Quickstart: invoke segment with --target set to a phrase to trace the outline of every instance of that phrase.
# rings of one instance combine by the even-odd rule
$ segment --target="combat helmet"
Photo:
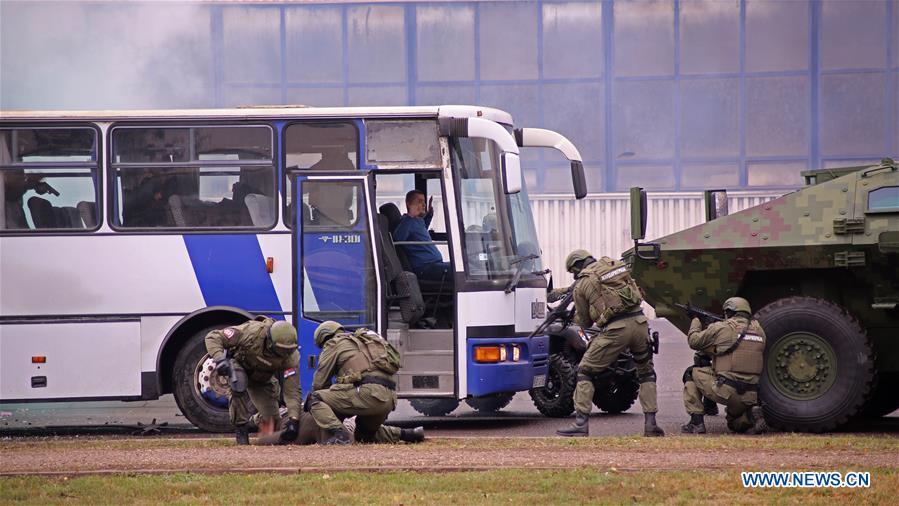
[[[271,340],[271,346],[273,351],[280,355],[288,355],[297,349],[297,335],[295,327],[286,321],[277,321],[270,328],[269,333]]]
[[[314,342],[319,348],[323,348],[326,341],[344,328],[339,323],[332,321],[325,321],[318,326],[314,333]]]
[[[576,264],[581,261],[594,257],[589,251],[582,249],[576,249],[569,254],[566,259],[565,264],[566,270],[571,273],[576,274],[578,272],[574,272]]]
[[[752,314],[751,306],[745,298],[739,297],[731,297],[725,301],[722,307],[725,314],[729,313],[735,313],[744,312],[748,315]]]

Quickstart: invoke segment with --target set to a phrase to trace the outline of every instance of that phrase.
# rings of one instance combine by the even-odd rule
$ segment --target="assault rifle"
[[[549,311],[544,321],[531,333],[529,337],[533,337],[543,333],[547,327],[557,321],[562,320],[567,324],[572,317],[573,311],[568,309],[573,300],[574,289],[578,281],[576,280],[568,289],[564,297],[559,302],[557,306]]]
[[[724,318],[718,315],[706,311],[690,304],[685,304],[673,303],[674,306],[686,312],[687,316],[691,318],[695,317],[700,319],[704,326],[705,326],[712,322],[724,321]]]

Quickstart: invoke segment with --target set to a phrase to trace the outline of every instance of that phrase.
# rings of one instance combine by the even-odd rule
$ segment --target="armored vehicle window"
[[[899,211],[899,186],[892,187],[885,187],[874,190],[869,193],[868,202],[868,211]]]

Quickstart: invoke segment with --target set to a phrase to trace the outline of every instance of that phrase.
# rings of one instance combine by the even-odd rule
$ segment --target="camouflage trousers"
[[[691,375],[684,385],[684,403],[688,414],[704,414],[704,409],[702,401],[703,396],[725,406],[726,417],[728,428],[734,432],[741,433],[753,427],[754,423],[751,417],[751,408],[758,404],[758,395],[756,391],[745,391],[741,396],[733,386],[719,382],[714,371],[711,367],[693,367]]]
[[[314,391],[313,400],[310,404],[310,411],[317,425],[323,429],[333,430],[343,427],[342,419],[356,415],[355,441],[359,442],[396,443],[400,441],[401,430],[396,427],[384,426],[383,423],[396,406],[396,393],[379,384],[364,384],[358,387],[351,384],[334,384],[330,388]]]
[[[615,321],[607,325],[602,332],[591,340],[578,368],[578,380],[574,396],[574,402],[577,412],[588,415],[592,409],[595,388],[593,379],[605,371],[616,362],[620,354],[626,350],[630,350],[634,357],[640,382],[639,399],[644,413],[654,413],[658,411],[657,405],[656,376],[654,371],[646,317],[642,315]]]
[[[250,401],[259,413],[254,416],[254,420],[276,420],[276,425],[279,418],[280,384],[274,375],[267,381],[255,381],[247,378],[247,372],[235,361],[231,361],[237,375],[244,377],[238,380],[246,385],[246,391],[239,392],[232,388],[229,398],[229,414],[232,425],[238,426],[247,424],[250,420],[251,409]]]

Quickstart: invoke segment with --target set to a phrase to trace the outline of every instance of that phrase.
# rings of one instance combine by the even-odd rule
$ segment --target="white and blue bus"
[[[292,321],[299,330],[304,391],[309,389],[318,351],[311,336],[319,321],[330,320],[379,330],[402,352],[403,367],[398,375],[398,393],[427,415],[450,411],[463,399],[482,410],[502,407],[514,393],[544,385],[549,345],[546,336],[528,336],[544,316],[546,283],[532,214],[519,163],[519,146],[556,148],[570,159],[576,196],[586,194],[579,152],[561,134],[539,129],[514,130],[510,114],[493,109],[468,106],[343,108],[282,107],[205,110],[0,113],[0,362],[0,402],[154,399],[172,392],[185,417],[204,430],[228,430],[227,382],[214,374],[202,340],[207,332],[263,314]],[[423,280],[412,274],[404,249],[415,245],[392,239],[407,190],[417,189],[435,202],[430,237],[452,269],[440,280]]]

